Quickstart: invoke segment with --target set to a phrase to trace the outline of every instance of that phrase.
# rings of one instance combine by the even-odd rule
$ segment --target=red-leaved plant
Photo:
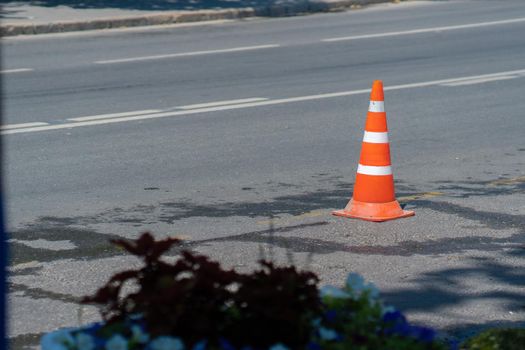
[[[281,342],[292,348],[304,348],[309,341],[312,321],[321,313],[321,303],[317,288],[318,278],[314,273],[298,271],[295,267],[278,267],[268,261],[260,261],[261,268],[250,274],[241,274],[233,270],[223,270],[219,264],[202,255],[184,249],[173,263],[162,261],[161,256],[175,245],[181,245],[181,241],[172,237],[156,241],[151,234],[145,233],[136,240],[115,240],[111,242],[143,260],[144,265],[141,269],[123,271],[115,275],[92,296],[84,297],[82,303],[99,305],[105,324],[104,328],[119,327],[128,319],[137,317],[143,320],[148,333],[153,336],[170,335],[181,337],[186,344],[194,344],[203,339],[207,339],[209,345],[218,344],[225,339],[237,347],[248,345],[257,348],[263,348]],[[124,296],[123,286],[129,284],[135,284],[136,289]]]

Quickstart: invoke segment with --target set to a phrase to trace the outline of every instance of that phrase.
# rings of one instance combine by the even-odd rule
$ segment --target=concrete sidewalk
[[[235,1],[209,0],[194,2],[161,0],[142,2],[98,1],[91,3],[64,0],[62,1],[40,1],[37,6],[31,1],[19,2],[8,2],[2,5],[0,13],[0,36],[9,36],[67,32],[87,30],[106,29],[194,22],[227,19],[239,19],[247,17],[262,16],[272,17],[289,16],[310,13],[340,11],[350,8],[358,8],[365,5],[380,3],[396,3],[402,0],[269,0],[241,0]]]

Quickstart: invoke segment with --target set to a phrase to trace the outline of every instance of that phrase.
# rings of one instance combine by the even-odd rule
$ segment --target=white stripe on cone
[[[382,101],[375,101],[371,100],[369,106],[369,112],[384,112],[384,102]]]
[[[392,171],[391,166],[368,166],[360,164],[358,166],[357,173],[365,175],[392,175]]]
[[[388,137],[388,132],[373,132],[365,131],[364,134],[363,138],[363,142],[372,143],[387,143],[389,142]]]

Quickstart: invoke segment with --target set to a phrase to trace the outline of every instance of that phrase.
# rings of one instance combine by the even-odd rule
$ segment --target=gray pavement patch
[[[86,295],[93,293],[109,279],[116,272],[133,267],[137,267],[141,265],[139,260],[128,255],[103,258],[96,260],[74,259],[64,259],[43,263],[41,268],[32,274],[18,274],[9,276],[9,282],[17,288],[17,294],[24,293],[22,296],[29,300],[46,298],[58,301],[71,300],[74,304],[80,298]],[[29,289],[21,289],[24,286]],[[52,294],[44,294],[49,291]]]
[[[197,246],[214,242],[247,242],[263,244],[286,249],[296,253],[308,252],[314,254],[330,254],[338,252],[344,252],[367,255],[400,256],[427,255],[452,254],[460,254],[471,250],[492,251],[497,252],[503,250],[510,251],[513,256],[525,255],[525,231],[520,231],[507,237],[470,236],[462,237],[449,237],[440,239],[420,241],[410,240],[400,242],[394,245],[353,245],[342,242],[301,236],[280,236],[279,234],[307,228],[324,226],[330,224],[324,221],[307,224],[289,226],[261,231],[250,232],[244,234],[187,243],[191,246]],[[501,217],[493,213],[487,213],[492,224],[486,226],[499,229],[519,228],[511,223],[509,227],[500,224]],[[470,214],[466,219],[471,220],[484,218],[484,212],[478,212],[472,215],[473,210],[468,210]],[[518,222],[524,222],[522,216],[505,216],[506,223],[512,220]],[[458,206],[453,205],[454,213],[459,212]],[[439,204],[443,209],[443,203],[432,203]],[[485,220],[480,223],[485,225]]]
[[[446,192],[448,196],[458,198],[467,198],[475,196],[491,196],[520,193],[525,193],[525,175],[513,178],[501,178],[496,180],[486,181],[452,181],[444,180],[433,182],[438,186],[436,190]]]
[[[73,221],[60,219],[56,220],[62,225],[49,225],[50,218],[45,218],[44,220],[35,222],[30,226],[10,233],[10,237],[14,239],[10,244],[10,265],[15,265],[35,261],[40,262],[71,258],[80,259],[93,259],[112,256],[122,254],[122,252],[108,243],[108,239],[115,238],[119,236],[99,233],[91,230],[75,228],[69,226]],[[65,250],[53,250],[31,247],[18,241],[29,241],[41,238],[51,242],[69,240],[78,248]]]
[[[25,245],[31,248],[38,249],[42,249],[56,251],[76,249],[78,247],[69,240],[50,241],[45,239],[29,240],[20,240],[12,239],[7,242],[10,243],[16,243]]]
[[[424,207],[437,211],[460,216],[461,217],[469,220],[476,221],[485,226],[492,229],[502,230],[505,229],[525,229],[524,225],[525,223],[525,215],[516,215],[477,210],[451,203],[440,201],[416,200],[413,204],[417,206]]]
[[[23,334],[8,339],[10,349],[21,350],[31,350],[39,348],[40,339],[44,333],[31,333],[27,334]]]
[[[395,255],[400,256],[427,255],[446,254],[455,254],[464,253],[471,250],[496,251],[507,248],[509,245],[514,246],[515,255],[525,254],[525,246],[512,240],[516,237],[512,237],[503,239],[495,239],[479,236],[470,236],[468,237],[448,238],[436,240],[431,240],[423,242],[415,241],[403,241],[396,245],[387,246],[379,245],[372,245],[350,246],[345,249],[346,251],[359,254],[391,256]],[[522,234],[517,237],[520,241],[525,241],[525,236]]]
[[[34,260],[32,261],[31,261],[14,265],[8,267],[10,273],[17,273],[25,271],[32,270],[36,269],[42,266],[42,263]]]
[[[184,247],[194,247],[208,244],[216,242],[245,242],[263,244],[267,244],[273,247],[283,248],[294,253],[305,252],[315,254],[327,254],[336,251],[344,251],[345,245],[340,243],[304,237],[286,237],[280,236],[277,234],[310,228],[321,227],[330,224],[324,220],[312,223],[287,226],[276,228],[272,227],[266,230],[250,232],[243,234],[204,240],[194,241],[186,243]]]
[[[170,223],[186,218],[195,217],[215,217],[217,218],[235,216],[243,216],[252,218],[259,217],[275,218],[281,215],[292,215],[296,216],[316,210],[321,209],[344,207],[350,198],[352,185],[347,183],[339,183],[334,185],[334,189],[319,190],[311,192],[278,196],[265,201],[241,202],[225,202],[205,204],[201,204],[193,203],[188,200],[180,200],[176,202],[164,202],[159,205],[162,212],[159,218],[160,221]]]
[[[30,287],[26,285],[13,283],[8,283],[9,293],[22,293],[18,296],[22,296],[29,297],[33,299],[50,299],[64,302],[69,303],[79,303],[80,298],[75,297],[71,295],[67,294],[58,293],[36,287]]]
[[[424,325],[431,325],[454,333],[459,326],[461,333],[469,331],[470,326],[479,327],[494,325],[514,324],[525,317],[523,284],[525,280],[523,270],[525,259],[515,257],[513,249],[501,249],[497,251],[472,250],[467,252],[455,254],[399,256],[384,256],[338,252],[314,257],[312,267],[323,279],[322,283],[341,284],[349,270],[361,273],[368,279],[377,283],[387,304],[394,305],[407,312],[411,320]],[[257,255],[255,245],[243,241],[231,246],[227,240],[212,245],[200,248],[221,261],[225,261],[236,266],[247,261],[245,257]],[[277,261],[283,261],[283,249],[275,248]],[[293,255],[302,260],[304,253]],[[313,230],[308,231],[315,234]]]
[[[91,322],[100,319],[96,308],[90,306],[80,309],[79,305],[75,303],[69,303],[52,299],[35,299],[24,296],[18,296],[10,294],[8,298],[11,311],[9,315],[9,331],[10,337],[16,337],[22,335],[31,334],[35,335],[41,333],[48,332],[64,326],[76,326],[83,322]],[[29,339],[25,340],[30,343]]]
[[[503,304],[505,309],[514,313],[524,313],[525,299],[525,274],[521,271],[517,271],[516,266],[512,264],[501,262],[502,258],[486,257],[472,257],[465,262],[469,265],[434,270],[420,274],[416,277],[406,280],[410,287],[398,289],[393,289],[383,293],[388,302],[398,305],[403,309],[410,312],[419,311],[429,312],[468,302],[487,300],[487,301],[496,300]],[[470,291],[466,293],[462,290],[461,286],[466,279],[477,279],[491,282],[478,291]],[[506,285],[505,290],[492,287],[497,285]]]
[[[251,218],[268,218],[278,224],[288,224],[291,218],[321,217],[329,214],[318,210],[344,207],[351,194],[351,183],[336,182],[333,178],[330,183],[332,188],[300,193],[263,198],[256,195],[257,201],[196,203],[190,200],[167,201],[154,205],[139,205],[127,209],[116,208],[89,216],[67,217],[42,217],[23,228],[11,233],[12,247],[11,264],[15,265],[32,261],[47,261],[70,258],[81,259],[94,259],[122,254],[122,252],[108,244],[108,239],[118,236],[98,232],[86,227],[99,224],[120,224],[144,227],[151,224],[160,223],[171,225],[178,221],[191,218],[228,218],[237,216]],[[447,201],[446,199],[462,198],[492,197],[525,193],[525,182],[520,178],[502,179],[481,182],[477,181],[455,182],[441,181],[436,184],[440,192],[439,200],[431,200],[417,195],[416,188],[397,182],[398,198],[408,198],[407,204],[416,208],[427,208],[433,211],[451,214],[479,223],[483,227],[501,230],[507,229],[518,230],[525,221],[525,215],[517,215],[470,208]],[[507,243],[522,244],[524,233],[520,232],[510,239],[498,237],[456,237],[452,239],[421,242],[408,240],[391,245],[375,245],[363,244],[348,246],[323,240],[305,240],[301,238],[279,238],[273,242],[280,247],[290,246],[299,251],[311,250],[323,254],[338,251],[344,251],[365,254],[396,255],[407,256],[415,254],[438,254],[448,252],[469,250],[469,247],[479,249],[499,249]],[[40,239],[52,242],[71,241],[78,249],[55,251],[26,246],[22,241],[30,241]],[[260,242],[267,242],[266,231],[257,231],[224,239]],[[277,183],[276,192],[282,191],[282,187]],[[255,192],[259,191],[253,186]]]
[[[334,189],[279,196],[270,199],[266,198],[257,201],[233,202],[220,201],[201,204],[188,199],[181,198],[176,201],[165,201],[155,205],[138,205],[128,208],[114,208],[89,216],[60,217],[56,216],[45,216],[40,218],[21,232],[14,232],[11,238],[20,239],[32,239],[45,238],[52,233],[53,228],[68,228],[73,227],[71,235],[78,238],[84,236],[90,237],[88,233],[76,228],[103,223],[114,223],[146,225],[158,222],[172,224],[179,220],[196,217],[223,218],[235,216],[272,218],[283,214],[298,215],[318,209],[332,208],[346,205],[351,193],[351,184],[343,183],[336,183]],[[55,233],[52,239],[68,239],[69,233]],[[32,231],[32,227],[45,227],[44,235],[39,235]],[[282,192],[282,184],[274,184],[277,192]],[[71,241],[76,244],[76,239]]]

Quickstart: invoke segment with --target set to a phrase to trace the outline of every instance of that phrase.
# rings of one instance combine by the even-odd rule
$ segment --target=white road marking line
[[[62,124],[20,129],[0,131],[0,135],[14,134],[18,133],[35,132],[73,128],[77,127],[99,125],[132,121],[162,118],[211,112],[246,108],[281,104],[347,96],[371,93],[370,89],[355,90],[295,97],[238,104],[177,111],[169,111],[158,113],[115,118],[100,120],[95,120]],[[506,76],[515,74],[519,75],[525,73],[525,69],[472,76],[415,83],[411,83],[384,87],[385,91],[396,90],[442,85],[442,84],[498,76]]]
[[[498,77],[492,77],[476,79],[466,80],[451,83],[443,84],[440,85],[444,86],[448,86],[452,87],[456,86],[469,85],[478,84],[495,81],[513,79],[518,78],[518,76],[500,76]]]
[[[213,50],[199,51],[190,52],[159,55],[138,57],[117,59],[95,61],[94,63],[99,64],[110,64],[119,63],[140,61],[161,59],[168,58],[173,58],[191,56],[204,55],[220,53],[225,53],[256,50],[263,49],[276,48],[281,46],[277,44],[270,44],[268,45],[251,46],[243,47],[238,47],[234,48]]]
[[[134,111],[119,113],[104,114],[98,115],[70,118],[66,120],[81,122],[82,121],[98,120],[103,119],[109,119],[118,117],[122,117],[134,115],[141,115],[162,112],[162,110],[158,110],[152,109],[150,110],[144,110]]]
[[[5,74],[16,73],[27,72],[34,71],[34,69],[30,68],[19,68],[17,69],[12,69],[4,70],[0,70],[0,74]]]
[[[268,100],[268,98],[259,98],[255,97],[257,98],[250,98],[240,99],[230,100],[220,101],[205,103],[186,105],[177,107],[177,109],[182,109],[184,110],[201,108],[218,106],[236,104],[252,102],[263,101]]]
[[[0,126],[0,130],[6,130],[22,128],[32,127],[49,125],[48,123],[42,122],[32,122],[28,123],[12,124],[6,125],[2,125]]]
[[[384,90],[395,90],[408,88],[419,87],[423,87],[435,85],[441,85],[445,84],[476,79],[481,79],[493,77],[513,75],[520,75],[525,73],[525,69],[520,69],[522,70],[507,71],[495,73],[478,75],[447,79],[431,81],[427,82],[416,83],[412,83],[388,87],[384,87]]]
[[[321,41],[326,42],[330,42],[343,41],[364,39],[384,37],[395,36],[410,35],[415,34],[454,30],[474,28],[498,25],[525,22],[525,17],[520,17],[522,18],[517,18],[504,20],[485,22],[473,23],[469,24],[446,26],[438,27],[424,28],[412,30],[389,32],[372,34],[368,34],[351,36],[322,39]]]

